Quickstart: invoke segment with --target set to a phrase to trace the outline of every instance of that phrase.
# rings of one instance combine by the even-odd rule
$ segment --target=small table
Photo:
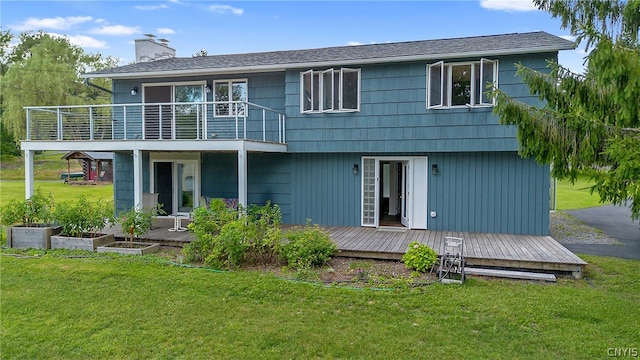
[[[184,219],[188,219],[188,217],[181,215],[169,215],[170,218],[171,216],[174,220],[174,226],[173,228],[169,228],[168,231],[173,232],[177,231],[180,232],[185,231],[188,229],[184,227],[182,227],[182,220]]]

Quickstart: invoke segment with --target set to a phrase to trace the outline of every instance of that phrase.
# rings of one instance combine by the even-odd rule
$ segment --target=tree
[[[10,133],[17,139],[22,139],[25,135],[26,114],[23,106],[77,105],[95,103],[109,103],[111,99],[107,93],[85,85],[79,75],[86,72],[116,65],[115,59],[109,57],[104,60],[100,54],[86,54],[81,48],[70,43],[68,39],[63,37],[55,37],[42,32],[21,34],[19,43],[6,57],[6,72],[2,77],[2,88],[3,92],[2,103],[2,116],[3,124]],[[110,84],[101,78],[100,86],[109,88]]]
[[[640,44],[638,36],[640,25],[640,0],[617,1],[599,0],[586,1],[578,0],[533,0],[540,9],[548,12],[555,18],[561,18],[563,28],[568,28],[576,38],[576,44],[585,43],[590,52],[585,59],[585,74],[576,74],[554,62],[549,62],[549,73],[541,73],[517,64],[517,73],[529,87],[546,105],[542,108],[520,102],[495,89],[491,93],[496,99],[495,113],[504,125],[515,125],[520,146],[519,152],[522,157],[535,157],[539,163],[552,164],[552,175],[559,178],[569,178],[573,183],[579,174],[585,173],[593,179],[595,184],[591,190],[599,195],[602,202],[611,202],[618,204],[631,203],[632,219],[640,218]]]

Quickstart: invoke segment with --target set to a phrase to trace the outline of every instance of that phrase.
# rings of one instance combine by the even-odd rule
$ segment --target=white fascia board
[[[190,76],[224,74],[250,73],[269,72],[282,72],[288,69],[358,65],[401,62],[426,61],[440,60],[454,58],[465,58],[488,57],[553,52],[563,50],[571,50],[576,48],[575,44],[571,46],[552,46],[528,48],[485,51],[465,52],[432,54],[365,59],[341,60],[318,62],[310,62],[266,65],[226,68],[196,69],[130,73],[114,74],[81,74],[80,78],[96,78],[129,79],[162,77],[173,76]]]
[[[128,140],[124,141],[21,141],[21,150],[25,151],[32,150],[78,151],[108,151],[106,152],[139,150],[148,151],[167,151],[167,149],[172,149],[172,151],[232,151],[245,150],[250,151],[283,153],[287,152],[287,145],[278,143],[266,143],[254,141],[240,140],[171,140],[151,141]]]

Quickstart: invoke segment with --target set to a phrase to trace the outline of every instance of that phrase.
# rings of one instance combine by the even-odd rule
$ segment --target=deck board
[[[442,250],[442,244],[446,236],[460,237],[464,239],[464,255],[468,262],[474,265],[513,268],[553,270],[580,272],[586,263],[551,237],[486,233],[475,233],[440,231],[416,230],[389,231],[389,229],[381,229],[362,227],[329,226],[323,228],[335,242],[337,246],[345,256],[356,256],[383,259],[400,259],[407,249],[408,244],[415,241],[429,246],[439,254]],[[168,232],[168,228],[173,226],[173,220],[159,218],[151,231],[141,240],[157,242],[168,245],[181,246],[193,240],[193,233],[188,231],[180,232]],[[117,225],[103,229],[104,233],[113,234],[119,239],[123,238],[121,228]],[[282,229],[287,229],[291,226],[285,225]]]

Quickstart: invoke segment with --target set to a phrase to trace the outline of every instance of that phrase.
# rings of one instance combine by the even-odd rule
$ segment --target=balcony
[[[183,141],[246,140],[268,143],[285,144],[285,115],[275,110],[248,102],[225,102],[161,103],[62,106],[26,107],[26,142],[69,142],[116,141],[120,143],[131,141],[151,141],[179,140]]]

